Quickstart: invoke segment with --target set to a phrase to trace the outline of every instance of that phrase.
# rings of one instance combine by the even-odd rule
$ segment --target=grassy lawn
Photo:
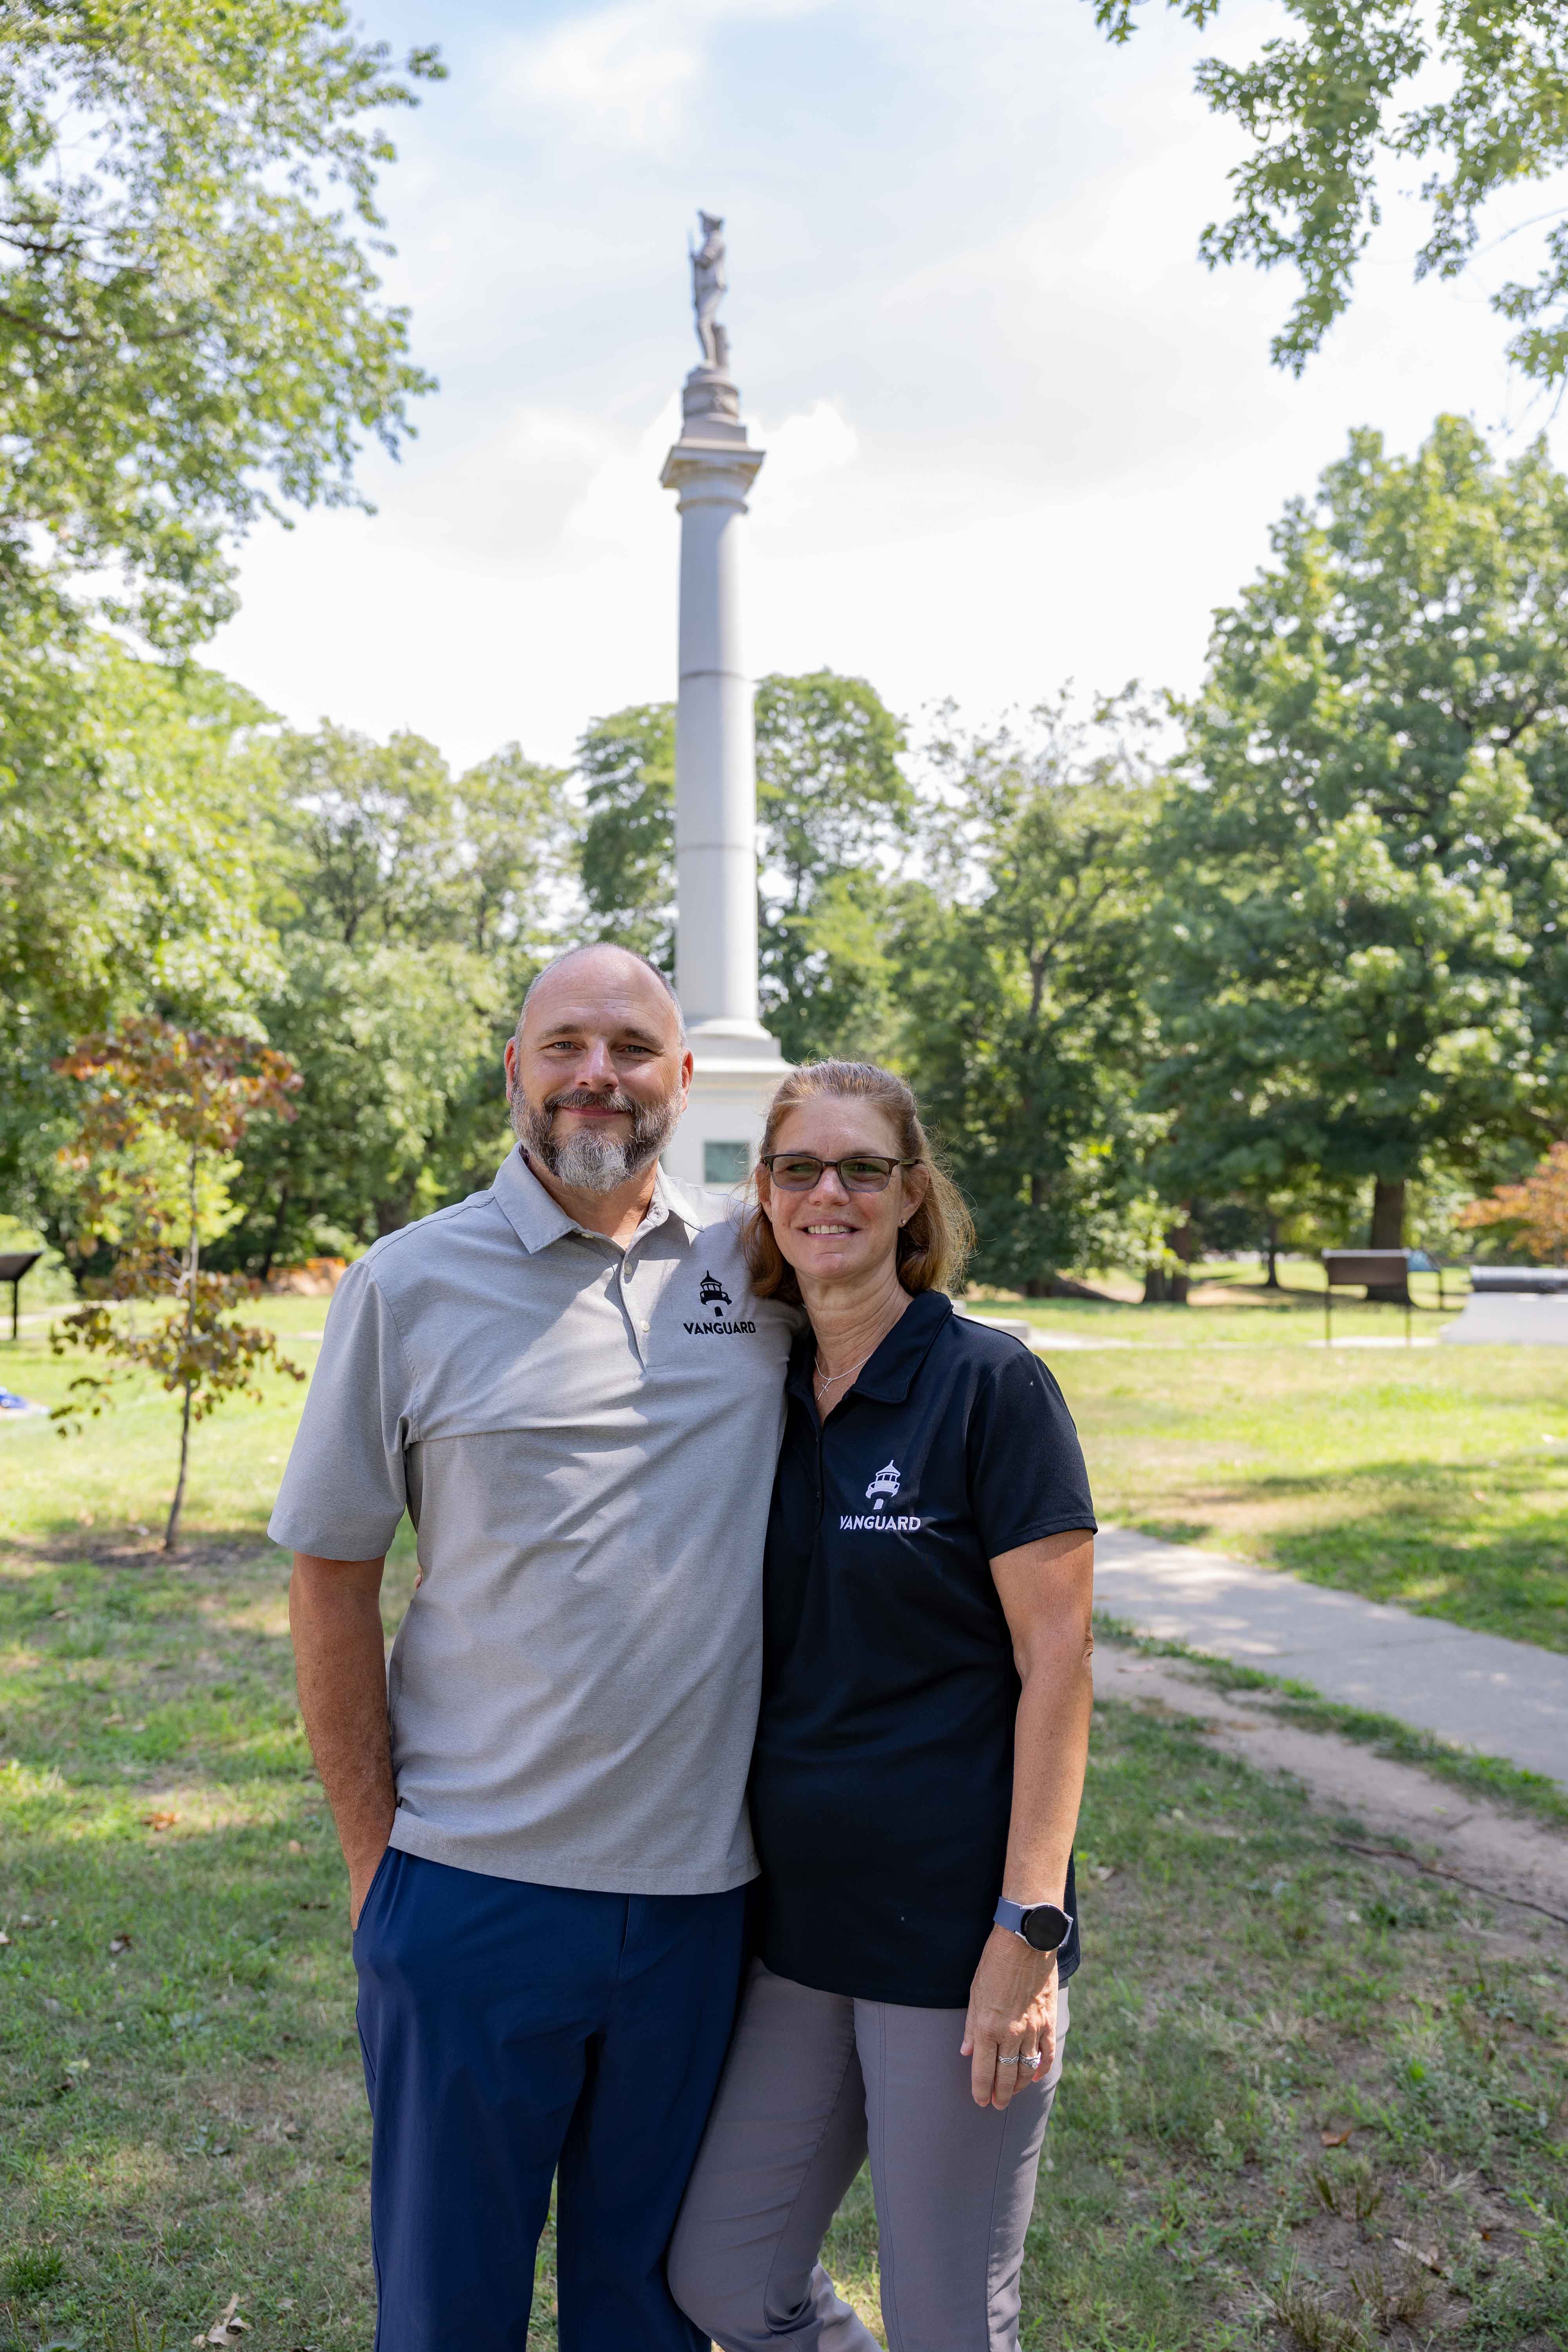
[[[1335,1339],[1384,1344],[1323,1347],[1321,1307],[1300,1298],[1270,1307],[1138,1307],[1051,1300],[994,1307],[1091,1346],[1045,1349],[1083,1435],[1100,1514],[1173,1541],[1198,1543],[1473,1627],[1568,1652],[1568,1350],[1549,1347],[1405,1347],[1395,1309],[1335,1309]],[[1417,1318],[1417,1338],[1431,1338],[1436,1316]]]
[[[174,1402],[142,1383],[81,1438],[60,1442],[41,1419],[0,1427],[0,2347],[184,2346],[237,2294],[256,2352],[369,2343],[366,2148],[341,1865],[293,1707],[281,1559],[261,1535],[300,1395],[280,1382],[260,1409],[233,1404],[196,1432],[185,1556],[167,1563],[153,1542],[174,1472]],[[1024,2343],[1068,2352],[1367,2351],[1373,2346],[1553,2347],[1568,2338],[1568,1965],[1558,1929],[1346,1852],[1331,1823],[1173,1723],[1100,1706],[1081,1840],[1087,1957],[1028,2261]],[[1308,1313],[1267,1309],[1144,1310],[1050,1302],[1029,1311],[1049,1328],[1129,1345],[1063,1350],[1055,1360],[1088,1441],[1103,1509],[1564,1647],[1562,1471],[1545,1437],[1568,1438],[1563,1369],[1550,1350],[1321,1350]],[[841,2219],[829,2258],[868,2318],[875,2318],[875,2224],[863,2182]],[[0,1381],[49,1402],[69,1378],[33,1326],[0,1355]],[[325,1302],[290,1299],[266,1309],[310,1365]],[[390,1628],[413,1580],[405,1530],[387,1580]],[[534,2341],[552,2343],[552,2274],[545,2244]]]
[[[368,2344],[367,2150],[341,1866],[294,1714],[279,1555],[227,1529],[169,1565],[150,1546],[23,1540],[0,1552],[0,2347],[184,2346],[237,2294],[256,2351]],[[1024,2342],[1074,2352],[1181,2352],[1181,2347],[1555,2346],[1568,2330],[1568,1972],[1556,1930],[1342,1851],[1331,1823],[1171,1723],[1101,1706],[1081,1837],[1087,1956],[1029,2255]],[[868,2318],[875,2313],[875,2224],[863,2182],[840,2221],[830,2258]],[[549,2242],[545,2244],[534,2343],[553,2342]]]

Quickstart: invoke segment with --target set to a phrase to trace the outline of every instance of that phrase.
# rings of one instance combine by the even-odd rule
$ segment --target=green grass
[[[1478,1629],[1568,1652],[1568,1350],[1542,1347],[1323,1348],[1320,1307],[1301,1298],[1268,1307],[1139,1307],[1051,1300],[990,1307],[1100,1346],[1046,1352],[1080,1428],[1100,1515],[1173,1541],[1197,1543]],[[1394,1310],[1357,1307],[1335,1315],[1336,1338],[1395,1339],[1403,1326]],[[1418,1337],[1439,1328],[1436,1316],[1417,1319]]]
[[[178,1401],[140,1374],[116,1390],[117,1402],[79,1435],[63,1437],[43,1417],[0,1418],[0,1536],[49,1544],[89,1529],[97,1540],[142,1540],[137,1529],[161,1533],[178,1469]],[[229,1402],[194,1431],[185,1522],[211,1540],[237,1540],[263,1534],[297,1423],[304,1391],[293,1381],[269,1379],[260,1403]],[[58,1359],[49,1352],[47,1329],[25,1324],[20,1343],[0,1342],[0,1384],[49,1407],[66,1400],[72,1377],[89,1366],[70,1352]],[[325,1299],[281,1298],[258,1301],[256,1314],[282,1335],[285,1352],[305,1370],[312,1371],[329,1301]]]
[[[366,2222],[368,2133],[355,2041],[342,1871],[294,1713],[280,1555],[228,1531],[171,1565],[151,1547],[32,1542],[0,1555],[0,2345],[132,2352],[136,2342],[184,2346],[237,2294],[255,2349],[363,2346],[372,2327]],[[1556,1930],[1343,1852],[1338,1826],[1176,1725],[1100,1706],[1080,1840],[1086,1957],[1027,2262],[1023,2342],[1034,2352],[1182,2352],[1310,2342],[1280,2328],[1271,2295],[1311,2331],[1325,2312],[1363,2331],[1357,2342],[1546,2349],[1568,2330],[1567,1975]],[[875,2221],[863,2180],[840,2216],[828,2257],[861,2310],[875,2317]],[[1368,2314],[1426,2290],[1417,2325],[1380,2336]],[[533,2347],[553,2341],[553,2284],[546,2240]],[[1437,2255],[1441,2278],[1403,2255],[1397,2238]]]

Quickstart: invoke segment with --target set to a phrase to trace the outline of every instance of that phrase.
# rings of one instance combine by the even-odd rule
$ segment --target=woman
[[[1016,2342],[1022,2249],[1068,2023],[1067,1980],[1079,1958],[1070,1843],[1081,1791],[1090,1708],[1092,1512],[1078,1438],[1054,1381],[1019,1341],[955,1315],[946,1293],[971,1234],[961,1200],[930,1152],[910,1089],[874,1066],[831,1062],[796,1071],[773,1100],[745,1237],[755,1291],[803,1303],[810,1322],[794,1353],[767,1548],[764,1688],[750,1801],[763,1872],[759,1942],[730,2056],[669,2256],[670,2285],[690,2317],[728,2352],[787,2343],[806,2352],[874,2352],[874,2338],[836,2294],[817,2257],[833,2214],[868,2152],[879,2217],[883,2317],[890,2352],[1009,2352]]]

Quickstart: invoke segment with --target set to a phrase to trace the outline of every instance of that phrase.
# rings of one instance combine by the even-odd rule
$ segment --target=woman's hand
[[[994,1926],[986,1943],[972,1985],[961,2054],[972,2060],[972,2095],[977,2105],[1005,2108],[1017,2091],[1039,2080],[1055,2061],[1058,1978],[1056,1954],[1037,1954],[1018,1935]]]

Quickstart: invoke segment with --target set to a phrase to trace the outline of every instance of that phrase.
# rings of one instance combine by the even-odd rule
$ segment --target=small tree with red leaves
[[[1558,1141],[1523,1182],[1499,1187],[1491,1195],[1470,1202],[1457,1218],[1460,1227],[1498,1229],[1506,1242],[1518,1245],[1538,1263],[1568,1260],[1568,1141]]]
[[[227,1189],[237,1148],[258,1116],[292,1118],[300,1079],[283,1055],[245,1038],[205,1035],[153,1016],[129,1020],[115,1034],[86,1037],[56,1067],[83,1090],[78,1132],[59,1158],[79,1181],[74,1250],[79,1258],[105,1242],[118,1255],[108,1280],[84,1284],[89,1301],[62,1319],[50,1335],[57,1355],[74,1349],[111,1359],[108,1370],[85,1370],[70,1382],[71,1398],[52,1413],[62,1437],[104,1410],[113,1384],[137,1368],[149,1370],[183,1401],[178,1478],[164,1532],[164,1551],[175,1551],[187,1478],[191,1428],[230,1394],[262,1400],[258,1376],[266,1366],[300,1381],[305,1373],[279,1354],[274,1332],[236,1320],[235,1308],[260,1286],[202,1268],[201,1246],[233,1221]],[[150,1328],[139,1325],[135,1308],[145,1302],[154,1309]]]

